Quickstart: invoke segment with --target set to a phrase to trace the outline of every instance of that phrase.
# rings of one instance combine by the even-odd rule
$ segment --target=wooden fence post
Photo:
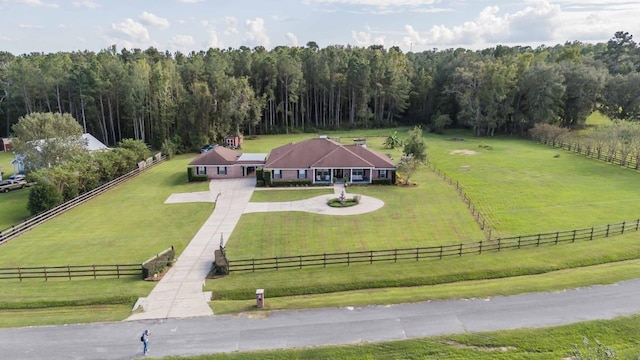
[[[21,269],[22,268],[18,267],[18,276],[21,283],[22,281],[22,276]]]
[[[396,249],[398,248],[394,249],[394,263],[398,262],[397,261],[397,252],[398,250]]]
[[[370,251],[370,264],[372,264],[373,260],[373,251]]]
[[[610,224],[607,224],[606,236],[604,237],[609,237]]]
[[[93,268],[94,279],[96,279],[96,267],[94,263]]]
[[[67,266],[68,276],[69,280],[71,280],[71,276],[70,265]]]
[[[593,226],[591,229],[590,236],[590,240],[593,240],[594,228]]]
[[[574,229],[573,231],[572,242],[575,242],[576,236],[576,230]]]
[[[537,238],[537,242],[536,246],[538,247],[540,246],[541,234],[539,233]]]
[[[518,243],[517,248],[520,249],[521,247],[521,236],[518,236]]]
[[[621,234],[624,234],[625,229],[625,225],[626,221],[623,221],[622,224]]]
[[[46,281],[48,281],[48,277],[47,270],[46,266],[42,268],[44,269],[45,282]]]
[[[482,251],[483,241],[479,241],[479,254],[482,254]]]
[[[443,258],[443,245],[441,245],[440,248],[440,252],[439,256],[440,255],[439,257],[441,261]]]
[[[559,236],[559,230],[556,234],[555,241],[556,246],[558,244]]]
[[[462,254],[462,248],[463,244],[461,242],[459,245],[459,255],[461,258]]]

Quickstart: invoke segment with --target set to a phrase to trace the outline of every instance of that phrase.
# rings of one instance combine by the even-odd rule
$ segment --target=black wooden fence
[[[166,159],[159,154],[139,164],[138,168],[126,174],[104,184],[94,189],[80,195],[51,209],[33,216],[16,225],[10,227],[0,231],[0,244],[1,244],[20,235],[52,218],[61,214],[89,200],[142,173],[143,171],[164,161]]]
[[[491,240],[491,229],[488,222],[480,212],[479,210],[467,195],[465,192],[463,187],[455,180],[446,175],[443,171],[430,162],[427,162],[426,165],[444,180],[450,184],[450,185],[455,186],[456,190],[463,201],[467,206],[471,214],[478,225],[483,232],[487,240]]]
[[[28,279],[43,279],[46,281],[57,278],[65,278],[70,279],[83,277],[96,279],[99,277],[116,277],[136,275],[140,276],[142,270],[140,264],[116,264],[106,265],[95,265],[75,266],[71,265],[63,266],[23,267],[11,268],[0,268],[0,279],[6,280],[11,279],[17,279],[21,281]]]
[[[348,252],[276,257],[272,258],[229,260],[229,272],[253,272],[263,270],[275,270],[291,268],[316,267],[324,267],[334,265],[348,265],[362,263],[412,261],[435,259],[440,260],[453,256],[457,257],[474,254],[478,255],[487,252],[497,252],[505,250],[548,245],[554,245],[562,243],[572,243],[578,241],[585,241],[619,235],[632,231],[637,232],[640,226],[640,219],[618,223],[580,229],[492,239],[482,241],[439,246]]]
[[[630,151],[626,151],[624,152],[618,149],[613,150],[603,147],[593,145],[570,142],[566,142],[562,140],[538,140],[539,143],[568,151],[573,152],[595,159],[624,167],[629,169],[640,170],[640,155]]]

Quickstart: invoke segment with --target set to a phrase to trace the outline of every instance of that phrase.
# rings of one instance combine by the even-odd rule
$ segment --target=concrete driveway
[[[215,180],[209,182],[209,191],[178,194],[173,194],[164,202],[168,204],[186,202],[215,202],[215,207],[213,212],[193,238],[172,267],[158,283],[147,297],[138,299],[134,307],[134,313],[127,320],[141,320],[211,316],[213,312],[209,305],[211,293],[203,292],[206,277],[211,269],[214,259],[214,251],[225,244],[243,213],[283,211],[303,211],[329,215],[353,215],[379,210],[384,204],[381,200],[362,195],[359,205],[346,208],[330,208],[326,203],[330,198],[334,198],[347,189],[340,185],[334,185],[334,195],[323,195],[300,201],[264,203],[250,203],[249,201],[255,188],[255,178],[245,178],[243,179]]]

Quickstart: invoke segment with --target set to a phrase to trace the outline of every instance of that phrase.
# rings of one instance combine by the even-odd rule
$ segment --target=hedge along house
[[[270,176],[270,184],[289,183],[330,184],[337,182],[343,182],[355,184],[391,184],[395,183],[396,166],[388,156],[376,152],[367,148],[365,144],[360,142],[352,145],[345,145],[330,139],[325,136],[306,140],[299,143],[292,143],[273,149],[270,153],[264,166],[265,177]]]
[[[188,164],[188,172],[189,180],[196,179],[222,179],[241,178],[255,176],[256,169],[264,166],[267,154],[255,153],[240,153],[234,150],[220,146],[216,146],[211,150],[200,155]]]

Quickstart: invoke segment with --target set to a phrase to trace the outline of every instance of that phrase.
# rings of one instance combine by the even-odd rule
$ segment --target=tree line
[[[397,125],[419,125],[436,132],[448,127],[471,128],[480,136],[501,133],[524,134],[537,123],[550,123],[572,128],[582,127],[587,116],[597,108],[614,119],[640,120],[640,48],[631,34],[620,31],[605,43],[589,44],[575,41],[551,47],[498,46],[481,50],[451,49],[404,53],[397,47],[370,46],[366,48],[336,45],[321,48],[314,42],[298,47],[210,49],[186,54],[162,52],[154,48],[117,51],[115,45],[101,51],[13,54],[0,51],[0,135],[8,136],[20,117],[37,112],[69,113],[83,128],[108,145],[113,145],[124,139],[139,139],[157,149],[171,145],[180,149],[194,149],[240,130],[244,135],[300,132],[314,132],[319,130],[382,127]]]

